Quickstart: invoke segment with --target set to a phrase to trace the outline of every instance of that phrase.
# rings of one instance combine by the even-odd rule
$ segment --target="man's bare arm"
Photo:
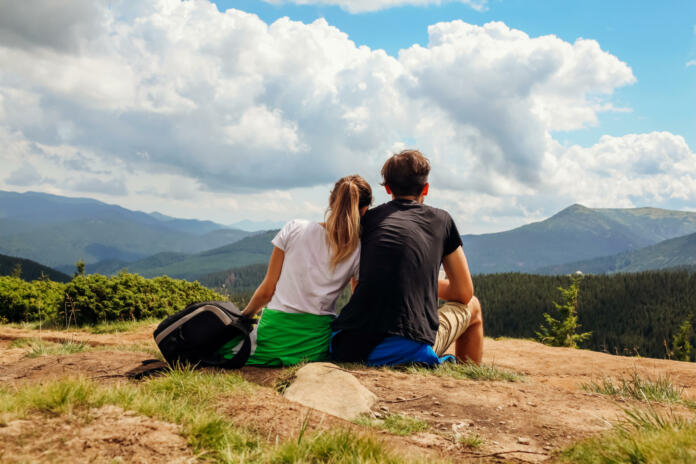
[[[470,301],[474,294],[473,282],[469,270],[465,254],[460,246],[454,251],[443,258],[443,266],[449,280],[444,280],[440,279],[438,282],[438,298],[449,301],[457,301],[466,304]]]

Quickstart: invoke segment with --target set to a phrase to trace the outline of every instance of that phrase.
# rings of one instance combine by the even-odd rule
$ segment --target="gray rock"
[[[339,369],[336,365],[329,363],[310,363],[296,371],[296,378],[283,394],[287,399],[332,415],[348,420],[352,420],[363,414],[369,414],[377,399],[376,395],[365,387],[351,374]]]

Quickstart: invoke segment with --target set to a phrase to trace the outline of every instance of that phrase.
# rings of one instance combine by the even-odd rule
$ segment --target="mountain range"
[[[655,245],[663,241],[690,234],[696,233],[696,213],[649,208],[615,209],[593,209],[575,204],[544,220],[499,233],[462,236],[463,246],[472,272],[479,274],[506,272],[522,272],[535,273],[548,271],[550,267],[624,253]],[[666,248],[674,247],[680,244],[668,244]],[[611,272],[610,268],[601,272]]]
[[[86,198],[72,198],[33,192],[21,193],[0,191],[0,253],[31,259],[53,267],[72,267],[77,260],[82,259],[88,264],[106,260],[129,262],[163,252],[194,253],[229,244],[248,236],[250,232],[231,228],[209,221],[173,218],[159,213],[150,214],[131,210]]]
[[[244,266],[266,263],[272,249],[271,240],[276,231],[248,232],[208,221],[175,218],[158,213],[142,213],[84,198],[76,199],[38,193],[0,192],[0,253],[32,259],[71,275],[77,259],[84,259],[87,273],[112,274],[124,269],[149,277],[165,274],[177,278],[225,280],[225,272]],[[696,265],[696,213],[652,208],[608,209],[587,208],[576,203],[545,220],[532,223],[504,232],[461,236],[472,274],[519,272],[549,274],[582,271],[588,273],[626,272]]]

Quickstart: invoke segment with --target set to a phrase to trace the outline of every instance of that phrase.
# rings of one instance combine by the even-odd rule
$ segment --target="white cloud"
[[[687,67],[696,66],[696,60],[691,60],[686,63],[686,65]]]
[[[477,11],[483,11],[487,9],[487,4],[488,0],[264,0],[265,2],[277,5],[291,3],[299,5],[317,5],[338,6],[344,10],[353,13],[360,13],[376,11],[397,7],[406,6],[418,6],[441,5],[447,3],[461,3],[466,5]]]
[[[629,134],[622,137],[603,136],[595,146],[587,148],[575,146],[569,148],[555,147],[558,154],[555,162],[546,166],[547,189],[553,190],[568,201],[578,201],[586,205],[599,207],[609,205],[632,207],[645,205],[669,207],[672,202],[691,204],[696,203],[696,154],[692,152],[683,137],[666,132],[653,132],[646,134]]]
[[[320,219],[331,184],[339,177],[357,171],[377,187],[379,169],[386,156],[404,145],[420,147],[433,161],[431,201],[453,210],[466,230],[512,223],[514,217],[537,218],[570,200],[583,202],[583,194],[595,198],[596,191],[580,182],[570,190],[562,173],[572,167],[573,176],[598,180],[615,177],[622,186],[606,198],[625,205],[643,196],[647,199],[694,201],[696,171],[684,141],[667,134],[601,140],[591,149],[559,146],[551,133],[596,125],[599,112],[630,110],[612,105],[612,91],[636,81],[629,66],[587,38],[570,43],[553,36],[533,37],[498,22],[477,26],[458,21],[431,25],[428,45],[407,47],[396,57],[352,43],[346,34],[321,19],[307,25],[284,18],[267,25],[256,16],[234,9],[221,13],[209,1],[151,0],[140,2],[118,2],[76,15],[68,42],[52,43],[51,28],[41,26],[51,18],[37,16],[32,27],[26,30],[0,20],[0,158],[3,168],[0,187],[13,188],[11,181],[37,179],[29,188],[63,194],[80,192],[135,208],[233,222],[240,219],[284,219],[305,215]],[[36,169],[29,176],[25,162]]]

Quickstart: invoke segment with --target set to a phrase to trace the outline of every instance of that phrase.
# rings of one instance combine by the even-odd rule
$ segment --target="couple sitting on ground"
[[[382,169],[383,184],[393,200],[370,210],[372,195],[370,185],[358,175],[344,177],[336,183],[330,195],[326,223],[317,223],[295,220],[286,224],[272,241],[274,247],[265,277],[242,314],[252,317],[263,309],[258,325],[252,333],[252,354],[246,365],[267,366],[286,366],[308,361],[364,362],[373,366],[418,363],[435,365],[454,358],[445,354],[453,343],[456,357],[463,361],[480,362],[482,357],[483,327],[480,303],[473,295],[473,285],[457,228],[448,212],[422,204],[428,190],[429,162],[419,151],[407,150],[388,158]],[[354,291],[350,299],[338,316],[335,303],[349,280]],[[229,358],[234,356],[238,343],[231,342],[221,348],[222,354]],[[441,263],[448,279],[438,279]],[[438,298],[446,302],[438,310]]]

